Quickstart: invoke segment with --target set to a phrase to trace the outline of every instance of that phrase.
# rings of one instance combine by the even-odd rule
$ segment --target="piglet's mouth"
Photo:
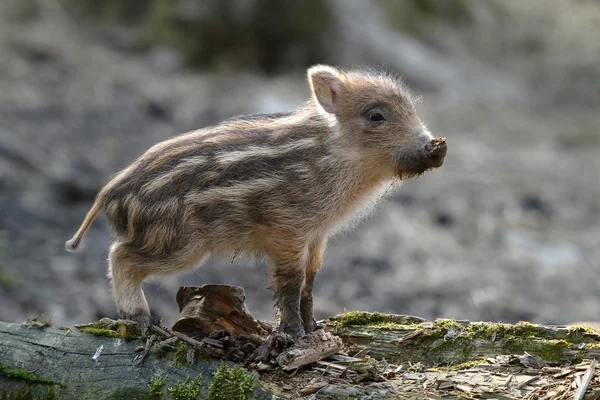
[[[443,165],[445,157],[447,153],[447,144],[445,138],[435,138],[426,144],[420,157],[412,160],[398,170],[398,175],[401,179],[405,179],[418,176],[429,170],[440,167]]]

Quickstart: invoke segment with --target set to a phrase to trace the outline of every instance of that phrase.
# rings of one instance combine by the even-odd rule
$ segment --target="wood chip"
[[[567,369],[553,375],[552,377],[557,379],[562,378],[572,373],[574,371],[570,369]]]
[[[411,380],[415,380],[420,381],[426,379],[426,377],[421,374],[415,373],[406,373],[402,376],[404,379]]]
[[[340,354],[336,354],[329,357],[327,358],[330,360],[342,363],[360,362],[364,361],[364,358],[362,358],[352,357]]]
[[[305,396],[316,392],[328,385],[328,381],[322,380],[316,378],[312,380],[311,381],[307,386],[299,390],[298,392],[300,395]]]
[[[302,366],[321,360],[339,352],[344,347],[341,339],[324,330],[320,329],[307,334],[291,347],[285,350],[276,358],[277,362],[284,371],[296,369]]]
[[[337,369],[341,371],[345,370],[348,367],[330,362],[322,360],[315,362],[319,365],[329,368]]]
[[[523,382],[518,385],[518,389],[522,389],[527,386],[534,382],[535,382],[540,379],[540,376],[535,376]]]
[[[537,368],[537,369],[542,368],[547,366],[547,365],[543,360],[542,358],[536,355],[532,355],[526,352],[525,351],[524,355],[519,356],[519,360],[522,365],[526,367]]]
[[[386,358],[382,358],[381,363],[382,363],[383,371],[383,372],[387,372],[391,369],[389,363],[384,359]]]
[[[594,375],[595,370],[595,366],[596,360],[593,360],[590,365],[574,397],[574,400],[581,400],[583,397],[588,387],[590,382]]]
[[[456,384],[452,381],[442,381],[438,386],[438,390],[449,390],[454,389],[455,385]]]
[[[457,390],[468,393],[472,392],[473,389],[469,386],[461,384],[458,384],[455,386]]]
[[[259,362],[257,365],[257,370],[260,371],[265,371],[271,369],[271,366],[262,362]]]
[[[563,369],[559,367],[545,367],[541,369],[543,373],[551,374],[555,374],[563,372]]]

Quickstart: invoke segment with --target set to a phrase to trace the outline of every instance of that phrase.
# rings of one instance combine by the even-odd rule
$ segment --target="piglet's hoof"
[[[319,330],[324,328],[324,324],[320,324],[314,321],[310,321],[312,322],[305,324],[305,330],[307,334],[311,333],[311,332]]]
[[[136,315],[127,315],[126,313],[124,320],[130,321],[137,324],[143,336],[148,337],[152,333],[150,328],[154,325],[160,325],[161,319],[153,315],[140,314]]]
[[[253,361],[267,363],[271,360],[274,360],[281,352],[290,347],[295,343],[294,338],[289,334],[282,332],[273,332],[267,339],[255,352],[251,358]]]

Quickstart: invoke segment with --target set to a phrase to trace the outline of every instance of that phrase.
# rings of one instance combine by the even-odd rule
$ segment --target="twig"
[[[222,348],[223,348],[223,346],[222,342],[219,341],[214,339],[207,338],[203,338],[202,341],[204,343],[215,347]]]
[[[202,350],[205,346],[205,344],[186,335],[176,331],[173,331],[167,328],[161,328],[153,324],[152,329],[168,337],[174,336],[183,341]]]
[[[535,376],[525,381],[518,385],[518,389],[521,389],[530,384],[540,379],[540,376]]]
[[[135,365],[137,365],[141,364],[148,355],[154,343],[158,340],[158,336],[154,334],[152,334],[147,338],[144,350],[142,354],[135,357],[133,361]]]
[[[168,338],[173,337],[173,335],[157,325],[152,325],[152,329],[158,333]]]
[[[594,374],[595,368],[595,364],[596,360],[592,360],[592,361],[584,377],[582,382],[577,391],[574,397],[574,400],[581,400],[583,397],[592,378]]]

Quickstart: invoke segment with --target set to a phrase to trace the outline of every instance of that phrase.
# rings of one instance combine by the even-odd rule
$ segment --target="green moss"
[[[163,398],[163,389],[166,383],[166,377],[152,377],[149,384],[148,385],[149,390],[152,395],[154,400],[159,400]]]
[[[99,321],[87,324],[78,328],[79,331],[89,333],[94,335],[115,338],[121,338],[127,340],[137,339],[142,337],[142,333],[138,325],[134,324],[128,324],[120,321],[107,318],[104,318]]]
[[[455,329],[455,334],[451,336],[458,338],[465,338],[471,341],[478,339],[486,340],[499,339],[515,336],[523,339],[528,338],[534,338],[539,337],[540,331],[539,326],[526,322],[520,322],[514,325],[495,323],[477,323],[461,324],[453,320],[436,320],[434,326],[442,330],[444,337],[451,329]]]
[[[57,399],[56,394],[54,387],[47,387],[46,390],[44,398],[46,400],[53,400]]]
[[[570,349],[571,345],[567,341],[563,340],[549,340],[538,346],[534,346],[534,349],[531,350],[532,354],[536,354],[546,361],[559,361],[564,358],[564,350]]]
[[[0,377],[2,377],[13,380],[17,380],[31,383],[49,385],[57,385],[64,386],[63,384],[55,382],[50,379],[41,377],[30,372],[26,370],[9,368],[9,367],[0,363]]]
[[[186,343],[179,341],[181,342],[177,342],[174,354],[173,355],[173,364],[177,366],[189,366],[188,353],[191,349]]]
[[[221,363],[209,388],[208,400],[246,400],[249,393],[254,390],[254,374],[250,373],[240,365],[230,368],[226,364]]]
[[[4,393],[0,392],[0,399],[5,400],[57,400],[55,389],[52,387],[47,387],[43,394],[39,394],[34,390],[30,388],[22,388],[12,392],[8,393]]]
[[[535,337],[540,335],[539,325],[534,324],[527,322],[522,321],[514,325],[504,325],[506,333],[517,335],[523,338],[530,338]]]
[[[578,364],[582,362],[583,362],[583,357],[579,355],[577,355],[571,360],[571,364],[574,365]]]
[[[196,379],[190,382],[189,376],[185,381],[178,384],[168,389],[169,394],[173,400],[194,400],[199,398],[200,392],[200,384],[201,374],[196,377]]]
[[[538,355],[547,361],[555,361],[564,360],[564,349],[569,348],[569,342],[561,339],[556,340],[544,339],[539,325],[523,322],[514,325],[495,323],[481,323],[461,324],[453,320],[436,320],[433,329],[424,334],[420,343],[429,351],[439,354],[439,361],[455,363],[461,367],[466,362],[470,363],[473,354],[474,342],[478,340],[493,340],[502,341],[505,351],[513,353],[521,353],[525,351]],[[451,355],[455,359],[448,359]],[[447,334],[453,330],[452,334]]]
[[[453,354],[459,353],[464,362],[469,362],[472,355],[473,342],[477,340],[502,340],[505,352],[521,353],[526,351],[539,356],[547,361],[560,361],[565,359],[564,350],[571,347],[568,341],[560,339],[543,339],[543,333],[538,325],[527,322],[520,322],[515,325],[495,323],[474,323],[462,325],[456,323],[451,320],[436,320],[435,327],[439,328],[444,335],[445,340],[436,340],[431,343],[430,349],[439,352],[444,352],[446,346]],[[451,328],[455,328],[456,332],[448,337],[446,335]],[[577,334],[582,334],[578,329]],[[575,337],[575,332],[570,336]]]
[[[116,332],[106,329],[95,328],[89,327],[85,327],[80,329],[79,328],[80,332],[82,332],[91,334],[95,336],[100,336],[114,338],[121,338],[121,336]]]
[[[339,315],[334,318],[334,322],[338,327],[342,327],[354,325],[384,326],[388,325],[392,326],[406,326],[410,329],[415,329],[421,327],[422,324],[418,323],[411,323],[411,319],[403,316],[390,314],[386,314],[375,312],[352,311]]]
[[[504,347],[505,352],[518,353],[526,352],[537,355],[546,361],[563,361],[565,357],[564,350],[570,349],[570,344],[564,340],[546,340],[542,339],[538,340],[528,340],[527,338],[515,337],[507,337]]]
[[[364,326],[368,329],[362,329],[361,344],[367,344],[374,339],[369,331],[391,329],[400,331],[421,331],[421,335],[408,342],[406,346],[418,346],[425,351],[429,360],[436,364],[455,364],[461,367],[466,362],[473,362],[474,357],[478,342],[494,342],[493,346],[502,347],[505,352],[514,353],[530,352],[541,357],[548,362],[563,361],[569,360],[564,350],[569,349],[571,345],[585,343],[588,349],[596,345],[600,346],[600,335],[590,327],[574,327],[562,330],[549,330],[545,327],[528,322],[520,322],[516,324],[491,323],[487,322],[465,323],[451,319],[439,319],[431,323],[405,317],[378,313],[350,312],[331,319],[334,327]]]
[[[23,388],[16,391],[7,394],[3,397],[0,397],[0,399],[11,400],[38,400],[39,398],[40,397],[33,395],[31,391],[32,390]]]
[[[465,325],[459,324],[456,320],[452,319],[437,319],[435,322],[435,327],[436,327],[448,330],[453,328],[458,329],[463,329]]]
[[[591,338],[598,340],[600,340],[600,334],[593,328],[589,326],[570,326],[567,331],[566,339],[573,343],[579,343],[586,342],[586,339]]]

